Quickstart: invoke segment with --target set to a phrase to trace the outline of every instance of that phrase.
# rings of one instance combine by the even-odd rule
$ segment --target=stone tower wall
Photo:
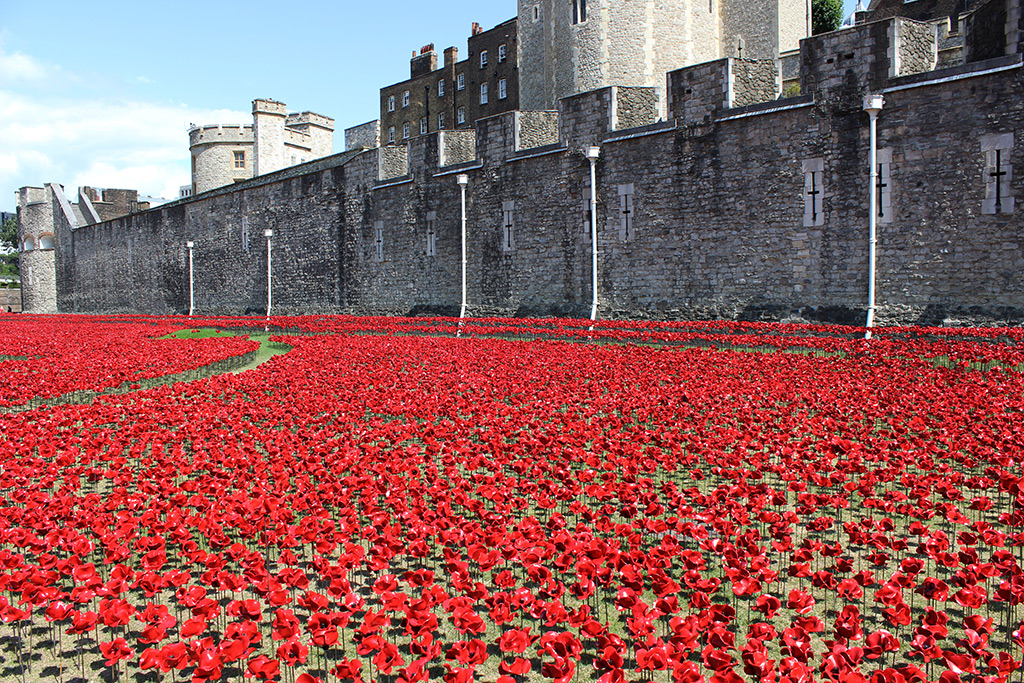
[[[193,193],[197,194],[253,177],[255,161],[253,126],[235,126],[211,125],[193,128],[189,134],[193,168]],[[245,168],[235,168],[235,151],[245,154]]]
[[[258,99],[253,102],[253,128],[256,160],[255,164],[254,175],[267,175],[288,165],[285,156],[286,132],[285,124],[287,117],[286,107],[283,103],[270,100],[262,100]]]

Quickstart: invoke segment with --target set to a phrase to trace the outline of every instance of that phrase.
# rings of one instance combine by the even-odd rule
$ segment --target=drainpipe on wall
[[[193,255],[194,241],[187,241],[186,246],[188,250],[189,274],[189,317],[192,317],[194,312],[194,290],[193,267]]]
[[[272,280],[271,257],[271,244],[273,233],[273,229],[265,229],[264,234],[267,240],[267,307],[266,316],[268,323],[271,315],[272,297]]]
[[[461,326],[461,320],[465,318],[467,309],[467,224],[466,201],[466,190],[469,180],[467,174],[459,174],[457,177],[457,182],[460,187],[461,193],[461,251],[462,259],[461,282],[461,295],[460,328]]]
[[[600,148],[596,146],[589,146],[586,151],[586,156],[590,164],[590,173],[591,195],[590,201],[591,215],[592,261],[592,298],[591,321],[596,321],[598,309],[598,250],[597,217],[596,170],[596,164],[600,154]]]
[[[869,261],[868,284],[868,306],[865,339],[871,339],[876,309],[876,262],[878,198],[876,192],[878,180],[877,147],[877,118],[884,105],[884,97],[880,95],[868,95],[864,100],[863,109],[869,114],[869,136],[870,140],[869,163],[869,186],[868,190],[869,198]]]

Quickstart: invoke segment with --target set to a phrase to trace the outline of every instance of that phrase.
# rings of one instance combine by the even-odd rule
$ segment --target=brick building
[[[476,23],[468,40],[468,57],[460,62],[458,49],[452,46],[444,50],[443,63],[438,67],[438,57],[433,45],[425,46],[412,56],[410,66],[410,79],[381,89],[380,94],[380,135],[384,144],[395,144],[416,136],[441,130],[472,129],[478,119],[519,109],[519,80],[517,30],[517,19],[512,19],[485,32]]]

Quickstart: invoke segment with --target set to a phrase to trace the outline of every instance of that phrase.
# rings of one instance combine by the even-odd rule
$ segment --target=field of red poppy
[[[123,317],[4,316],[0,329],[0,681],[318,681],[676,682],[992,683],[1020,679],[1024,585],[1024,415],[1024,330],[882,330],[868,343],[850,328],[743,323],[589,323],[564,321],[340,318],[274,318],[269,327],[291,350],[239,375],[222,371],[254,354],[258,342],[239,336],[189,334],[189,329],[263,327],[262,320]]]

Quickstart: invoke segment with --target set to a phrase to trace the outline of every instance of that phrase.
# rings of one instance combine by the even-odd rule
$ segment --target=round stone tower
[[[27,187],[21,188],[18,193],[18,222],[19,262],[22,290],[22,307],[24,313],[48,314],[57,312],[57,302],[54,223],[55,198],[53,188],[48,186],[44,188]]]
[[[190,148],[192,160],[192,185],[193,195],[254,177],[255,161],[253,127],[248,125],[208,125],[192,127],[189,132]]]

